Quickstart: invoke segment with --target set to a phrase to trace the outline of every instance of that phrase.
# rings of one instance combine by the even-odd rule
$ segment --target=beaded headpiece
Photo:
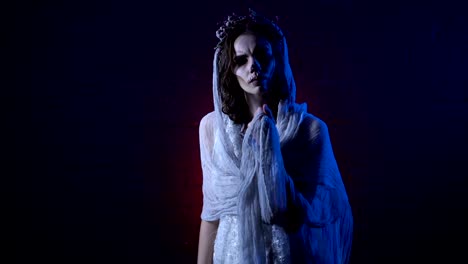
[[[283,34],[280,28],[272,21],[261,15],[257,14],[254,10],[249,8],[249,15],[243,16],[236,15],[235,13],[227,17],[225,21],[218,24],[221,24],[220,28],[216,31],[216,35],[219,40],[218,44],[216,45],[215,49],[221,47],[224,42],[229,35],[234,32],[234,30],[240,26],[244,26],[250,23],[255,24],[262,24],[270,27],[275,30],[279,37],[283,37]],[[276,17],[276,21],[278,21],[278,17]]]

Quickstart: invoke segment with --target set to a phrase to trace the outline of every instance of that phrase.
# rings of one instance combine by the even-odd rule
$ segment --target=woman
[[[203,117],[200,123],[200,149],[203,174],[203,205],[197,263],[345,263],[349,261],[352,237],[352,215],[346,192],[334,156],[326,124],[318,118],[307,112],[306,104],[295,104],[295,85],[288,59],[286,41],[282,32],[276,24],[250,10],[249,16],[230,16],[216,33],[220,41],[217,45],[214,58],[213,85],[214,111]]]

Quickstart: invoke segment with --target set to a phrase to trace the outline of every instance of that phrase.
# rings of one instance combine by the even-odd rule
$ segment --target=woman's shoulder
[[[289,105],[289,106],[293,113],[300,115],[299,130],[302,131],[302,134],[306,133],[307,134],[316,134],[321,132],[319,131],[326,131],[327,127],[326,123],[320,118],[307,110],[307,103],[294,103]],[[280,105],[280,107],[284,108],[284,105]]]
[[[212,127],[215,119],[215,112],[213,111],[206,114],[201,118],[200,123],[200,127]]]
[[[326,122],[317,116],[310,113],[305,113],[303,119],[302,125],[305,126],[306,129],[314,131],[320,130],[327,129],[327,125]]]
[[[201,133],[208,134],[212,134],[215,120],[215,113],[216,112],[212,111],[203,116],[200,121],[199,126],[199,132]]]
[[[327,135],[328,133],[328,128],[326,122],[324,121],[320,118],[310,113],[305,113],[302,121],[300,129],[303,133],[307,134],[307,138],[314,141],[323,137]]]

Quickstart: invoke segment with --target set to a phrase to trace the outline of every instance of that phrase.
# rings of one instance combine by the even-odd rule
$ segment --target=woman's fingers
[[[271,110],[268,106],[267,104],[263,104],[262,106],[259,106],[254,114],[254,116],[256,116],[262,113],[267,115],[268,117],[273,118],[273,115]]]
[[[263,110],[262,107],[259,106],[256,111],[254,115],[255,116],[260,115],[258,114],[262,113]]]
[[[262,108],[264,113],[271,118],[273,118],[273,115],[271,110],[268,106],[267,104],[263,104],[263,107]]]

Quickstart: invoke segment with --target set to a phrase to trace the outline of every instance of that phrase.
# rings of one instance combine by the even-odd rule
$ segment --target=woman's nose
[[[257,59],[253,58],[252,61],[250,72],[253,73],[251,72],[256,72],[260,71],[261,67],[260,68],[260,64]]]

